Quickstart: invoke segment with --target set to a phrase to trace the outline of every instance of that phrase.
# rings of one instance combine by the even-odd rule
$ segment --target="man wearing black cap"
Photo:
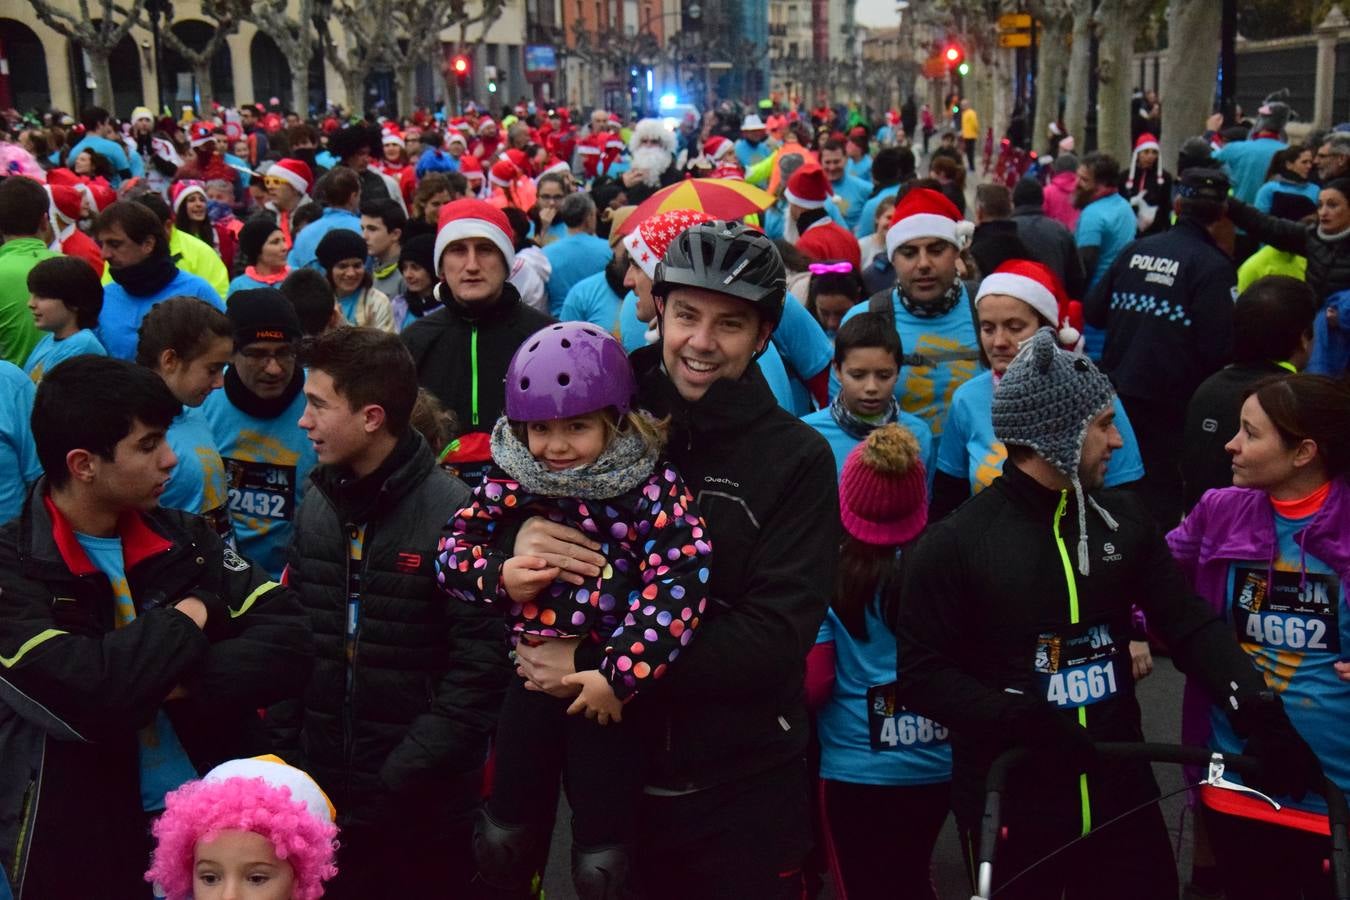
[[[380,147],[380,133],[362,125],[352,125],[335,132],[329,139],[328,149],[339,159],[339,164],[350,169],[357,174],[360,184],[360,196],[363,201],[380,200],[395,200],[402,208],[403,204],[401,192],[395,180],[369,167],[373,148]]]
[[[1219,170],[1191,168],[1182,176],[1174,203],[1178,224],[1166,233],[1139,239],[1125,248],[1084,304],[1087,323],[1108,330],[1101,364],[1114,383],[1134,427],[1146,471],[1139,490],[1160,525],[1167,529],[1177,524],[1182,508],[1179,454],[1187,401],[1203,380],[1229,362],[1231,357],[1233,305],[1236,298],[1236,271],[1231,259],[1215,240],[1216,227],[1224,218],[1230,182]]]
[[[224,391],[213,392],[203,407],[225,466],[229,488],[229,509],[239,549],[275,577],[281,572],[295,512],[304,484],[316,461],[313,446],[297,423],[304,409],[304,370],[297,365],[297,345],[303,332],[292,303],[278,289],[264,288],[237,292],[228,299],[227,312],[234,329],[235,355],[224,379]]]

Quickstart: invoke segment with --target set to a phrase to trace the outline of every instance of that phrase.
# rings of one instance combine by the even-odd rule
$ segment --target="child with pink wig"
[[[324,894],[323,884],[337,873],[333,863],[336,846],[335,813],[326,795],[308,775],[273,756],[228,761],[207,773],[202,780],[190,782],[167,795],[165,813],[152,825],[157,844],[147,878],[170,900],[196,900],[239,895],[243,889],[254,900],[316,900]]]

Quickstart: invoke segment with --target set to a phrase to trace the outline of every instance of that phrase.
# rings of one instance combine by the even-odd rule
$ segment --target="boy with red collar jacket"
[[[203,518],[157,507],[157,498],[176,460],[163,435],[180,406],[151,371],[118,360],[85,356],[67,361],[39,391],[34,414],[34,438],[47,475],[31,489],[21,515],[0,530],[0,856],[16,898],[149,897],[142,875],[150,846],[148,821],[163,805],[164,794],[224,760],[264,749],[256,709],[299,692],[313,663],[308,623],[293,595],[222,543]]]

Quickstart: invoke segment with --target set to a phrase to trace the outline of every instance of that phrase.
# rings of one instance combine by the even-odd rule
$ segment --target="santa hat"
[[[616,128],[620,128],[622,125],[622,121],[618,114],[611,111],[608,115],[606,122],[607,126]]]
[[[571,171],[568,163],[555,157],[551,157],[538,177],[552,173],[566,173]]]
[[[382,145],[394,144],[400,147],[405,147],[406,143],[405,138],[400,134],[396,125],[389,123],[383,127],[381,141]]]
[[[888,259],[893,256],[897,248],[908,241],[924,238],[934,238],[948,241],[959,249],[963,245],[958,226],[962,219],[960,211],[947,197],[935,190],[927,188],[915,188],[907,192],[894,209],[890,227],[886,233],[886,250]]]
[[[459,118],[452,119],[450,124],[462,133],[466,133],[471,130],[471,126],[464,117],[457,117]]]
[[[46,186],[51,200],[51,207],[59,216],[70,222],[78,222],[82,217],[84,210],[83,194],[71,186],[60,184]]]
[[[497,123],[489,116],[484,116],[480,118],[477,130],[479,135],[481,135],[487,127],[497,127]]]
[[[494,185],[502,187],[510,187],[521,174],[519,168],[510,159],[503,157],[492,165],[489,175],[489,182]]]
[[[734,144],[728,139],[722,136],[715,135],[707,139],[703,146],[703,151],[705,156],[714,161],[718,160],[723,155],[734,150]]]
[[[456,130],[449,132],[446,136],[445,140],[447,148],[451,144],[457,143],[467,150],[467,139],[462,132]]]
[[[84,182],[77,186],[86,196],[91,205],[100,212],[117,200],[117,193],[100,177],[100,179]]]
[[[995,294],[1009,296],[1027,303],[1045,320],[1055,324],[1059,344],[1066,349],[1081,353],[1084,341],[1081,303],[1069,299],[1058,277],[1042,263],[1021,259],[1010,259],[1000,265],[980,283],[975,301],[977,307],[984,297]]]
[[[205,201],[207,197],[203,183],[196,180],[175,181],[170,187],[170,199],[173,212],[175,216],[179,216],[183,204],[188,197],[194,194],[199,194]]]
[[[700,210],[674,210],[647,218],[634,229],[624,241],[630,260],[635,264],[650,278],[654,277],[656,268],[671,242],[686,230],[700,223],[714,221],[714,217]]]
[[[528,155],[522,150],[517,148],[512,147],[504,151],[502,155],[505,158],[510,160],[520,173],[529,173],[531,166]]]
[[[459,159],[459,171],[468,181],[482,183],[484,176],[482,165],[478,157],[466,154]]]
[[[214,135],[212,126],[204,122],[195,122],[190,126],[189,133],[189,143],[192,148],[196,148],[205,144],[214,142]]]
[[[1157,138],[1152,134],[1145,132],[1139,135],[1135,142],[1132,154],[1127,185],[1127,189],[1133,188],[1137,169],[1137,163],[1140,153],[1146,150],[1152,150],[1156,152],[1160,150]],[[1154,170],[1156,178],[1157,166]]]
[[[501,210],[482,200],[474,198],[463,198],[443,205],[440,209],[438,231],[435,242],[433,258],[439,272],[441,258],[446,248],[453,242],[471,238],[484,238],[492,242],[502,254],[508,271],[514,263],[513,231],[508,219]]]
[[[822,209],[832,192],[828,178],[823,169],[816,165],[803,165],[793,172],[788,181],[785,196],[790,204],[806,209]]]
[[[312,170],[304,161],[297,159],[283,158],[271,166],[267,172],[267,177],[276,177],[284,181],[302,195],[308,194],[314,182]]]

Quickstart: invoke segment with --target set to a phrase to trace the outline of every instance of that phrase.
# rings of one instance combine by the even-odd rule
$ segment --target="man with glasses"
[[[290,300],[275,288],[239,291],[230,297],[226,312],[233,326],[235,354],[224,379],[224,390],[213,392],[202,408],[212,428],[227,474],[230,513],[239,551],[277,578],[284,567],[285,552],[292,533],[295,510],[309,474],[316,462],[315,446],[297,424],[305,408],[303,368],[297,366],[297,346],[303,331]]]
[[[547,173],[538,179],[536,199],[540,232],[536,237],[541,247],[567,236],[567,228],[557,216],[559,205],[569,192],[566,177],[560,173]]]
[[[1318,148],[1315,155],[1315,163],[1317,170],[1317,180],[1324,185],[1335,179],[1350,175],[1350,134],[1337,132],[1329,135]]]
[[[302,205],[312,202],[308,194],[315,182],[313,171],[304,161],[292,158],[285,158],[272,165],[267,171],[264,181],[270,199],[266,208],[275,212],[288,249],[293,245],[293,230],[290,224],[291,216]]]

